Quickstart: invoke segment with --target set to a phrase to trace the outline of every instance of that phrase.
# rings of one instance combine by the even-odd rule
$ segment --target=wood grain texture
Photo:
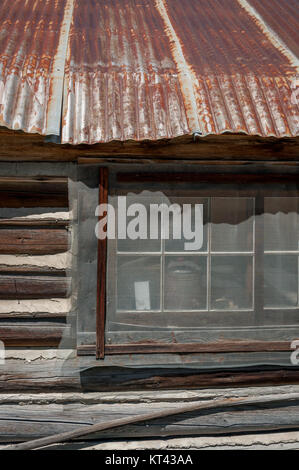
[[[36,218],[14,218],[12,219],[0,219],[0,227],[61,227],[66,228],[70,225],[68,220],[49,218],[38,219]]]
[[[283,351],[291,351],[291,342],[289,341],[244,341],[235,341],[220,341],[212,343],[159,343],[152,342],[145,344],[140,343],[136,344],[121,344],[113,345],[107,344],[105,347],[105,354],[109,355],[130,354],[152,354],[175,353],[207,353],[240,352],[260,352]],[[96,347],[87,345],[78,347],[78,355],[93,355]]]
[[[190,135],[174,139],[164,139],[154,142],[150,141],[138,142],[131,141],[125,142],[113,142],[105,144],[71,146],[73,145],[58,145],[50,143],[46,143],[44,137],[36,134],[29,134],[2,128],[0,132],[1,140],[0,161],[42,161],[46,162],[63,161],[79,161],[83,163],[101,163],[102,159],[115,160],[118,156],[123,159],[129,155],[141,161],[142,157],[162,160],[172,158],[202,160],[218,160],[221,155],[221,161],[229,160],[276,161],[281,160],[298,161],[299,149],[299,138],[276,138],[272,137],[266,138],[237,134],[209,135],[194,142]]]
[[[55,207],[68,207],[68,182],[67,178],[31,178],[9,177],[0,177],[0,207],[10,208],[27,207]]]
[[[46,299],[51,298],[66,298],[70,296],[71,279],[66,277],[42,276],[8,276],[0,275],[0,299],[37,299],[42,298]]]
[[[245,367],[243,371],[237,370],[202,370],[198,368],[184,367],[182,363],[179,367],[156,367],[94,366],[95,360],[87,360],[87,358],[71,358],[64,361],[56,361],[50,362],[42,360],[37,360],[29,364],[19,360],[8,360],[0,369],[0,393],[17,392],[65,392],[69,391],[98,392],[138,391],[194,389],[246,387],[259,386],[269,386],[299,384],[299,368],[286,368],[259,369],[253,370]]]
[[[51,436],[50,440],[55,439],[58,433],[75,433],[75,435],[59,436],[59,439],[68,438],[79,438],[83,433],[87,435],[86,439],[107,438],[162,437],[176,435],[186,436],[195,435],[216,435],[260,431],[273,431],[287,429],[297,429],[299,421],[298,394],[281,393],[266,395],[257,393],[251,396],[235,397],[232,391],[232,396],[225,399],[201,400],[199,396],[197,401],[189,404],[164,402],[146,403],[139,402],[133,403],[85,405],[81,402],[68,404],[67,398],[59,404],[51,403],[51,409],[45,409],[45,405],[32,402],[32,398],[22,400],[22,405],[10,403],[0,405],[0,432],[1,438],[0,442],[23,441]],[[29,443],[30,447],[37,443]]]
[[[104,359],[105,353],[105,327],[106,305],[106,274],[107,252],[107,239],[98,239],[98,254],[97,277],[97,306],[96,329],[96,357],[100,359]],[[101,168],[100,171],[99,198],[99,205],[108,203],[108,168]]]
[[[44,275],[53,276],[66,277],[66,268],[59,269],[54,267],[48,266],[35,266],[29,263],[26,265],[20,264],[10,265],[0,264],[0,275],[14,275],[12,274],[19,275],[37,275],[35,276]],[[19,258],[16,258],[16,263],[17,263]],[[32,258],[30,260],[32,263]]]
[[[143,172],[141,173],[136,172],[132,173],[117,173],[117,181],[120,183],[130,183],[134,182],[139,183],[153,182],[164,183],[174,182],[201,183],[229,184],[234,183],[234,184],[275,183],[299,182],[299,177],[295,174],[247,174],[223,174],[195,173],[182,173],[177,172],[169,173],[154,172],[150,173]]]
[[[49,324],[47,325],[34,323],[28,324],[10,324],[4,325],[0,322],[0,337],[6,347],[34,346],[45,347],[58,347],[63,335],[70,335],[70,328],[68,325],[54,324]]]
[[[97,437],[121,437],[125,435],[129,437],[147,437],[158,436],[214,434],[287,429],[297,429],[299,424],[298,394],[281,396],[264,396],[233,398],[188,404],[157,404],[143,405],[138,404],[113,406],[112,410],[110,405],[85,407],[79,406],[75,411],[66,405],[63,411],[54,408],[50,411],[41,415],[42,411],[41,407],[35,406],[19,407],[3,406],[1,411],[0,428],[3,441],[8,431],[15,436],[18,431],[31,431],[39,429],[45,431],[45,421],[51,425],[51,429],[43,436],[39,435],[38,440],[9,447],[13,450],[28,450],[63,441],[81,438],[93,439]],[[18,435],[17,440],[27,440],[21,439]]]
[[[0,321],[4,321],[4,320],[13,322],[21,320],[33,320],[31,321],[38,320],[62,320],[66,321],[67,317],[69,318],[74,318],[69,312],[65,312],[61,311],[62,312],[39,312],[31,313],[33,312],[4,313],[0,313]]]
[[[17,228],[14,229],[0,228],[0,254],[54,254],[67,251],[69,247],[69,239],[68,230],[61,228],[52,228],[54,229],[42,228],[35,229]]]

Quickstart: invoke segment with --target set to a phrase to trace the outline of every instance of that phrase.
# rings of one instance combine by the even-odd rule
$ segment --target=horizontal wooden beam
[[[68,207],[68,182],[67,178],[32,178],[10,177],[0,177],[0,208],[35,207]]]
[[[58,192],[62,193],[67,191],[68,178],[64,176],[4,176],[0,176],[0,186],[5,187],[9,189],[19,189],[20,187],[28,191],[38,191],[42,190],[44,192],[45,188],[49,192],[57,193]]]
[[[47,276],[45,275],[51,276],[66,277],[66,269],[60,269],[52,267],[47,266],[43,266],[23,265],[10,265],[0,264],[0,275],[23,275],[21,274],[28,275],[40,275]],[[18,258],[16,258],[16,262],[18,262]]]
[[[11,392],[22,393],[41,392],[79,391],[100,392],[125,391],[172,390],[229,387],[229,388],[240,387],[267,386],[294,384],[299,384],[299,369],[294,367],[282,368],[253,370],[246,368],[242,371],[238,370],[205,370],[186,367],[137,367],[95,366],[95,362],[83,357],[74,359],[68,359],[64,361],[63,374],[61,368],[61,360],[51,366],[51,375],[43,360],[24,365],[20,360],[8,360],[0,369],[0,392]]]
[[[67,251],[69,246],[69,238],[67,229],[57,228],[45,229],[41,228],[39,229],[27,229],[21,228],[9,229],[5,228],[0,230],[0,254],[54,254]]]
[[[57,320],[66,320],[67,316],[69,319],[74,317],[67,312],[33,312],[35,313],[29,312],[19,312],[15,313],[12,312],[8,313],[0,313],[0,321],[4,321],[8,322],[12,320],[16,322],[22,320],[39,320],[37,319],[43,320],[47,320],[51,321],[56,319]]]
[[[125,183],[156,182],[160,183],[165,182],[208,183],[216,183],[220,184],[222,183],[226,184],[237,183],[247,184],[262,183],[262,184],[269,183],[282,183],[295,182],[299,183],[299,175],[295,174],[231,174],[189,173],[165,173],[157,172],[151,173],[141,172],[143,173],[135,172],[131,173],[117,173],[117,181],[120,183]]]
[[[221,341],[213,343],[153,343],[155,342],[143,344],[142,343],[132,344],[105,344],[105,354],[109,355],[132,354],[151,354],[174,353],[212,353],[235,352],[262,352],[285,351],[291,351],[291,342],[289,341],[274,342],[266,341]],[[95,354],[95,345],[82,345],[78,347],[78,355],[91,355]]]
[[[220,400],[199,401],[194,403],[184,404],[151,404],[144,405],[139,403],[114,406],[112,412],[110,404],[90,407],[79,405],[72,411],[66,411],[63,417],[57,408],[52,406],[50,413],[56,409],[55,418],[48,416],[49,424],[55,423],[64,424],[65,429],[61,431],[49,432],[46,436],[16,445],[7,446],[7,450],[31,450],[40,448],[48,445],[76,439],[94,439],[96,434],[99,438],[124,434],[131,437],[132,428],[137,432],[135,436],[160,436],[200,434],[219,434],[231,431],[235,433],[284,429],[297,429],[299,425],[298,393],[286,395],[282,397],[277,395],[235,398],[231,397]],[[10,436],[16,434],[17,428],[13,427],[16,422],[24,428],[25,423],[32,425],[31,409],[37,421],[45,421],[45,416],[40,409],[40,416],[32,406],[22,404],[21,410],[11,406],[2,406],[1,420],[3,428],[1,434],[7,435],[5,428],[10,420]],[[86,421],[80,422],[80,417]],[[105,418],[105,411],[109,413]]]
[[[58,219],[49,218],[49,219],[45,218],[41,219],[14,218],[12,219],[0,219],[0,227],[60,227],[67,228],[70,222],[68,220]]]
[[[127,142],[117,141],[92,145],[59,145],[45,142],[44,137],[37,134],[28,134],[3,128],[0,131],[1,141],[0,160],[5,161],[81,161],[85,163],[101,163],[102,157],[114,160],[118,157],[135,157],[140,160],[144,158],[161,159],[173,158],[203,160],[219,160],[223,162],[229,160],[244,159],[254,161],[260,160],[275,161],[283,160],[298,161],[299,149],[299,138],[279,138],[271,137],[265,138],[258,136],[250,136],[243,134],[233,134],[211,135],[201,138],[195,143],[191,134],[173,139],[162,139],[158,141]]]
[[[45,298],[43,299],[52,298],[66,298],[70,296],[71,282],[71,278],[61,277],[54,277],[42,276],[38,277],[34,276],[8,276],[0,275],[0,299],[36,299]]]
[[[64,335],[70,336],[70,325],[54,325],[28,324],[16,324],[4,325],[0,323],[0,338],[4,343],[5,347],[18,347],[25,346],[48,347],[58,347]]]

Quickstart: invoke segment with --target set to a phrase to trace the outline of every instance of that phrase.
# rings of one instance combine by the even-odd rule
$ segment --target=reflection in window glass
[[[298,256],[294,255],[265,255],[264,264],[264,300],[265,308],[277,308],[298,307]]]
[[[299,251],[299,198],[287,197],[264,197],[265,214],[255,214],[255,197],[219,197],[197,196],[179,197],[164,195],[162,191],[145,191],[140,194],[130,194],[127,199],[127,204],[143,204],[147,209],[147,225],[150,226],[150,204],[176,204],[182,208],[184,204],[200,204],[202,208],[203,228],[203,245],[192,253],[185,249],[186,240],[183,235],[181,239],[176,240],[172,238],[174,224],[171,212],[169,218],[169,240],[161,240],[162,226],[166,216],[159,216],[158,239],[115,240],[115,266],[116,271],[113,298],[116,303],[117,312],[128,312],[128,317],[134,312],[159,312],[166,317],[165,324],[171,324],[176,312],[204,312],[213,315],[213,310],[228,312],[247,310],[253,310],[254,298],[257,314],[262,317],[264,308],[298,308],[298,255],[286,251]],[[263,285],[254,279],[254,268],[256,274],[264,272],[264,296],[260,295]],[[264,241],[257,228],[264,225]],[[196,230],[193,223],[191,230]],[[265,252],[264,257],[258,254]]]
[[[199,249],[194,251],[206,252],[208,248],[208,222],[209,198],[170,198],[170,204],[179,204],[180,208],[183,213],[183,206],[187,204],[191,205],[191,232],[194,233],[198,227],[195,227],[195,218],[194,211],[195,204],[202,205],[202,212],[203,234],[203,244]],[[169,232],[170,236],[168,240],[165,240],[165,252],[182,252],[187,251],[185,248],[185,244],[189,242],[184,236],[184,219],[182,219],[182,234],[181,239],[173,239],[173,219],[170,215],[170,228]]]
[[[253,305],[252,269],[253,269],[252,257],[248,256],[239,256],[232,255],[228,256],[211,256],[211,309],[230,310],[251,309]]]
[[[225,198],[215,197],[211,199],[212,240],[211,238],[211,250],[215,252],[249,252],[253,250],[253,226],[254,202],[253,198]]]
[[[264,215],[264,223],[265,231],[264,235],[266,251],[293,251],[299,249],[299,198],[291,197],[266,197],[264,201],[265,214]]]
[[[147,235],[145,239],[138,238],[133,240],[127,236],[126,239],[118,239],[117,242],[119,252],[161,252],[161,239],[152,239],[149,237],[150,221],[150,204],[161,204],[163,201],[163,196],[158,193],[154,194],[147,192],[147,194],[138,195],[134,194],[130,194],[126,196],[126,211],[134,204],[140,204],[144,207],[146,214],[146,225]],[[135,214],[130,216],[126,214],[126,219],[127,227],[139,213],[137,211]],[[157,230],[159,234],[161,231],[161,217],[158,213],[158,225]],[[115,205],[117,208],[117,198],[115,198]],[[135,229],[138,230],[138,225]]]

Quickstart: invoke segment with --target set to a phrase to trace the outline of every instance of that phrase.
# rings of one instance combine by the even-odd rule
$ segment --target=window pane
[[[160,309],[160,257],[146,256],[131,257],[125,256],[120,256],[118,260],[117,291],[117,300],[118,310],[134,310],[138,311],[145,310],[156,310]]]
[[[168,204],[178,204],[181,209],[182,218],[181,219],[182,227],[180,239],[174,239],[173,234],[174,233],[173,226],[173,219],[170,215],[169,234],[169,239],[165,240],[165,252],[173,252],[196,251],[202,252],[207,251],[208,243],[207,237],[208,227],[208,214],[209,206],[208,208],[209,199],[207,198],[182,197],[178,198],[170,197]],[[202,218],[200,222],[195,215],[195,205],[202,205],[202,210],[201,212]],[[190,218],[183,210],[187,205],[190,206]],[[196,243],[201,238],[200,231],[202,231],[202,243],[200,247],[196,248]],[[190,241],[192,248],[187,248]]]
[[[248,256],[211,256],[211,308],[214,309],[228,310],[249,309],[253,308],[252,263],[252,257]]]
[[[168,256],[165,258],[164,287],[164,308],[167,310],[201,310],[207,308],[207,256],[188,256],[180,257]]]
[[[294,307],[298,306],[298,256],[292,255],[265,255],[264,270],[264,304],[266,308],[289,307]]]
[[[117,242],[119,252],[161,252],[161,239],[160,235],[161,231],[161,215],[157,214],[157,230],[158,236],[155,240],[150,237],[150,204],[161,204],[165,198],[162,193],[157,193],[146,191],[144,191],[140,194],[135,194],[131,193],[127,195],[125,201],[127,212],[130,207],[132,209],[133,215],[127,215],[122,217],[122,225],[126,235],[126,239],[118,239]],[[118,197],[114,197],[114,202],[116,209],[116,213],[118,214],[122,211],[118,208],[120,206]],[[139,234],[138,238],[133,239],[131,238],[132,232],[130,232],[130,223],[133,228],[133,234]],[[119,234],[121,229],[118,223],[118,232]],[[134,205],[139,204],[139,208]]]
[[[211,213],[212,229],[211,250],[221,252],[232,252],[253,251],[253,226],[254,202],[253,198],[221,198],[216,197],[211,199]]]
[[[287,251],[298,250],[299,246],[299,210],[299,198],[285,197],[280,198],[276,197],[272,197],[270,198],[265,198],[264,202],[265,212],[264,216],[265,246],[265,251]]]

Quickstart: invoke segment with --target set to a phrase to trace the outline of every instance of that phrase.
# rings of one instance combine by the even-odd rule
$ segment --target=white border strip
[[[59,41],[52,68],[50,83],[50,91],[51,95],[49,98],[49,102],[47,110],[46,133],[49,135],[60,135],[60,125],[62,110],[63,89],[65,65],[69,33],[70,27],[73,15],[74,0],[67,0],[64,13],[64,17],[61,25]]]

